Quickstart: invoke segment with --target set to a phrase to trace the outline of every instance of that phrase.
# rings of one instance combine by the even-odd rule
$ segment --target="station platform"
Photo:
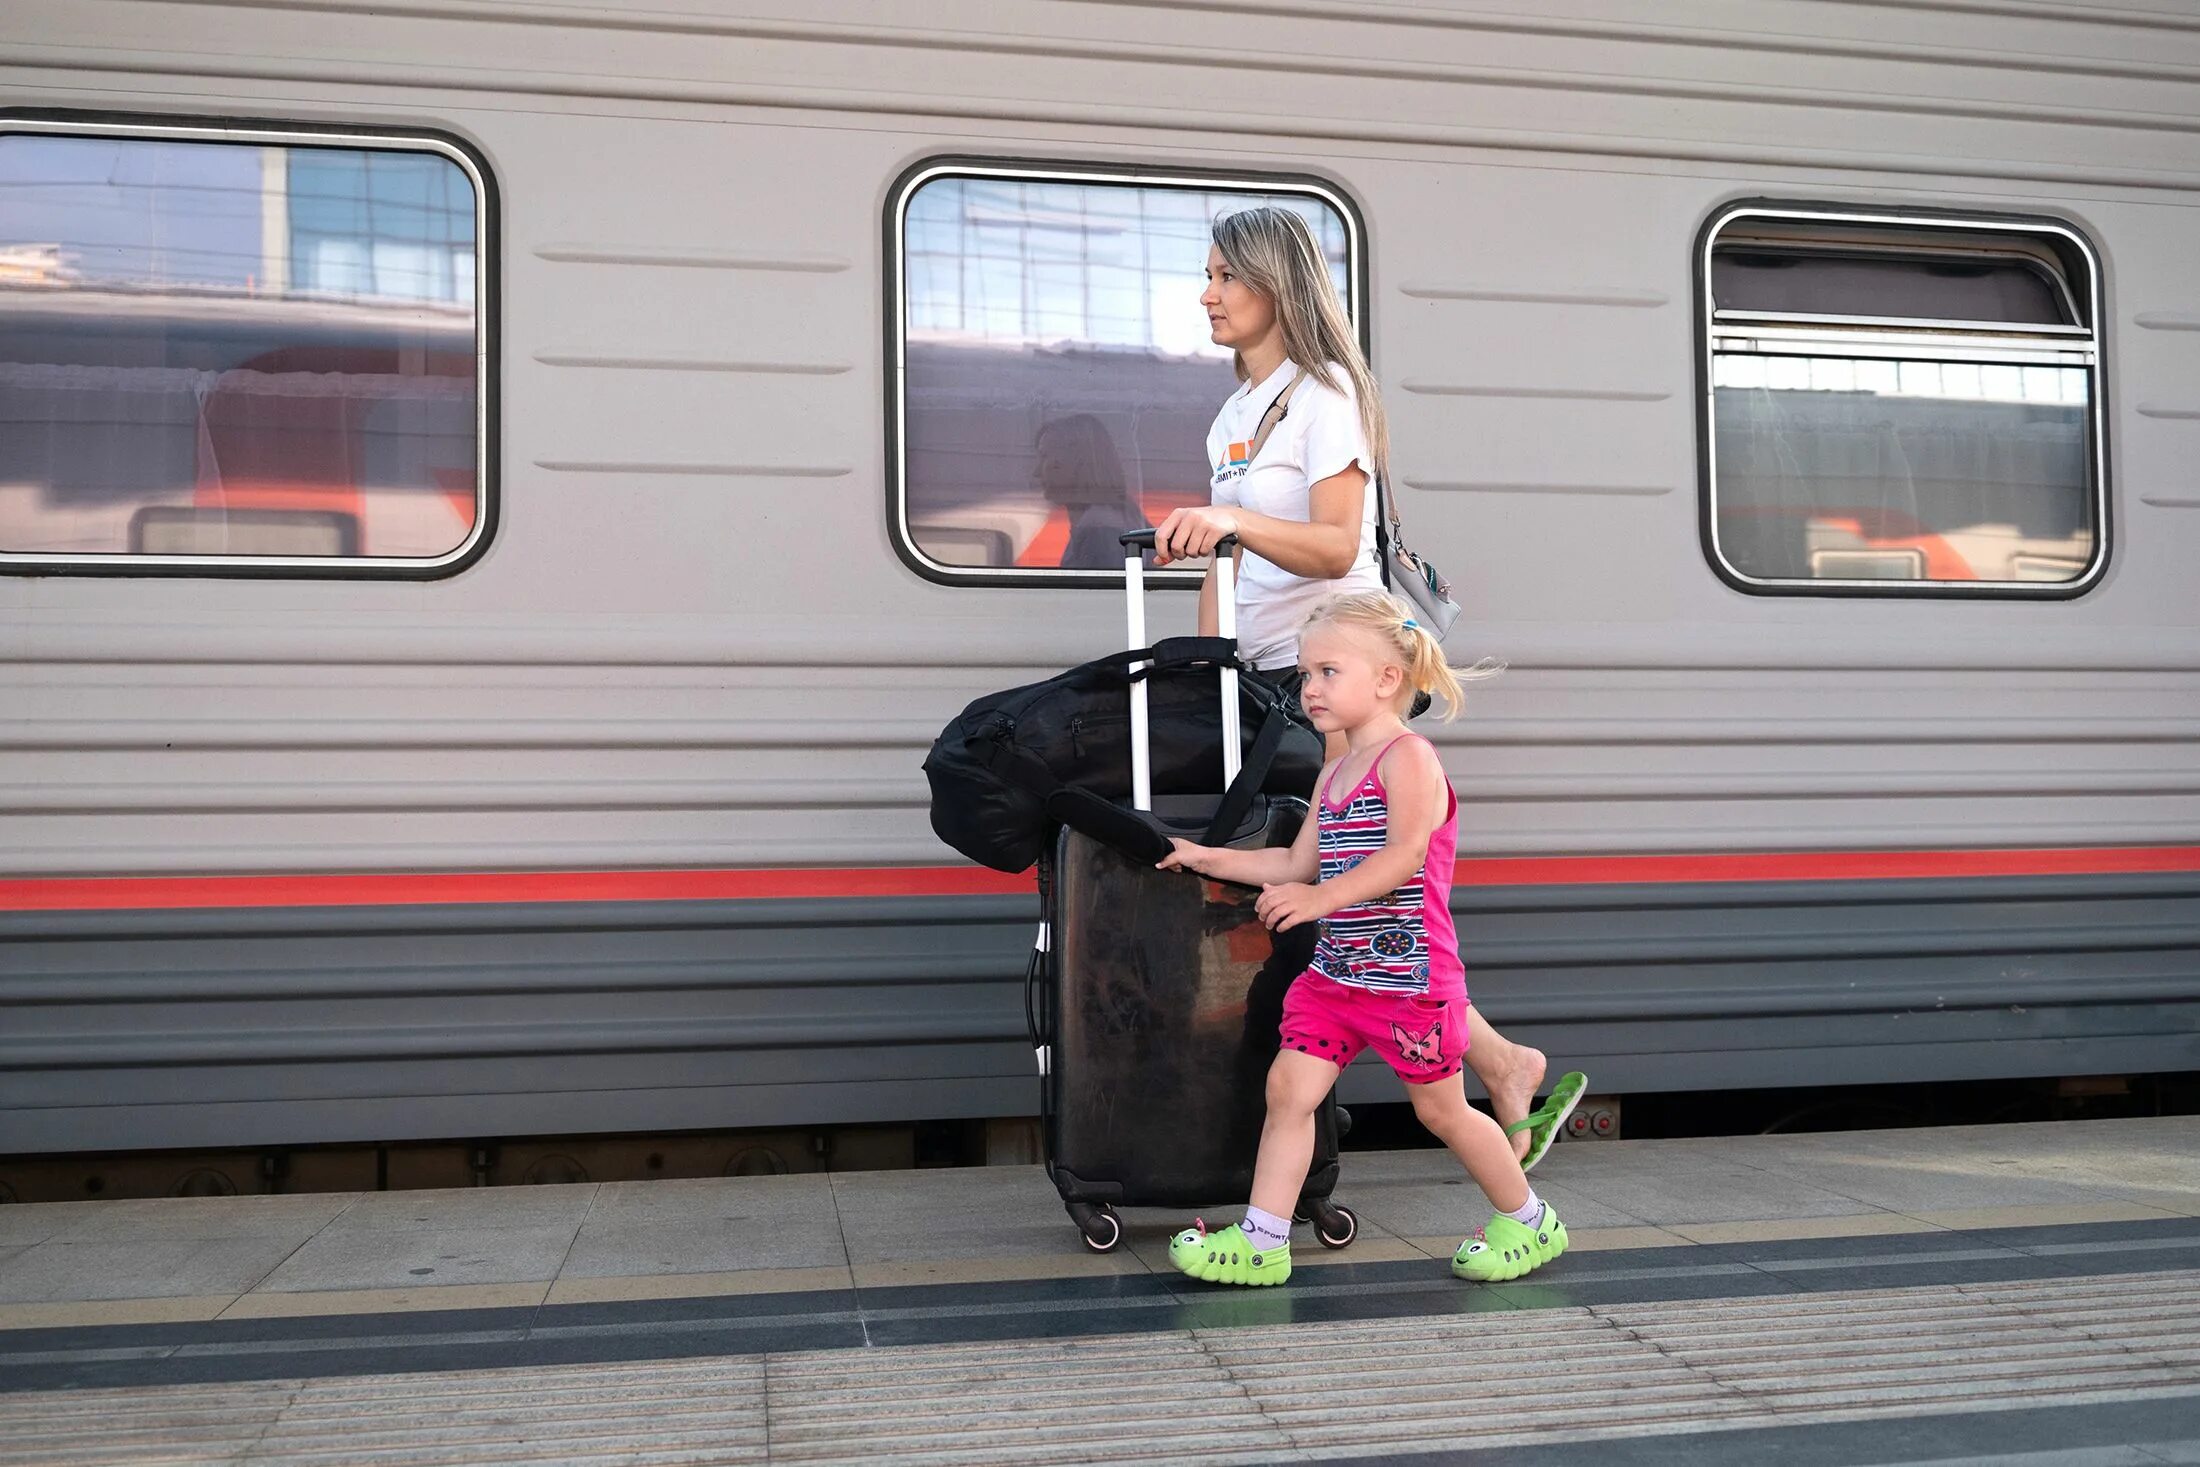
[[[2200,1117],[1678,1141],[1567,1142],[1533,1178],[1571,1228],[1573,1251],[1529,1280],[1476,1287],[1451,1278],[1447,1258],[1487,1208],[1441,1151],[1347,1152],[1338,1197],[1360,1215],[1360,1239],[1337,1253],[1300,1236],[1292,1282],[1273,1290],[1224,1291],[1170,1270],[1164,1243],[1189,1215],[1132,1210],[1124,1249],[1088,1253],[1036,1166],[453,1191],[0,1206],[0,1460],[15,1462],[1047,1462],[1510,1461],[1581,1454],[1605,1463],[1868,1462],[2200,1463]],[[1218,1199],[1210,1220],[1233,1221],[1242,1199]]]

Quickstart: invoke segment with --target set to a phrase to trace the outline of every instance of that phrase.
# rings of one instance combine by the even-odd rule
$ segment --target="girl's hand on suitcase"
[[[1200,872],[1199,857],[1204,854],[1204,849],[1191,841],[1171,837],[1172,853],[1157,864],[1157,870],[1183,870]]]
[[[1274,931],[1286,931],[1304,922],[1317,920],[1329,914],[1330,906],[1315,884],[1295,883],[1266,884],[1256,905],[1256,913],[1266,926]]]
[[[1188,506],[1174,510],[1157,530],[1155,540],[1156,566],[1165,566],[1173,561],[1203,557],[1211,553],[1216,543],[1225,537],[1239,532],[1238,518],[1231,511],[1210,506]]]

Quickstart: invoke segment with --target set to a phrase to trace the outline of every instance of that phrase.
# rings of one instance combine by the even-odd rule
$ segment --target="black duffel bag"
[[[1042,682],[987,695],[972,702],[937,738],[923,765],[932,791],[931,824],[942,840],[973,861],[1006,872],[1023,872],[1038,861],[1052,834],[1046,802],[1064,790],[1081,790],[1110,801],[1128,803],[1131,793],[1130,688],[1135,677],[1149,683],[1152,791],[1157,796],[1223,794],[1209,835],[1219,844],[1261,793],[1309,799],[1324,760],[1324,739],[1304,719],[1295,700],[1243,669],[1238,680],[1243,758],[1239,779],[1224,791],[1219,683],[1223,667],[1235,665],[1236,643],[1228,638],[1179,637],[1083,664]]]

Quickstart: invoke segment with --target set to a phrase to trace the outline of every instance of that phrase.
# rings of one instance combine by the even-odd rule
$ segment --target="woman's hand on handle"
[[[1240,531],[1240,516],[1233,510],[1208,505],[1183,507],[1171,512],[1155,533],[1156,566],[1164,566],[1178,560],[1200,558],[1210,555],[1219,541]]]

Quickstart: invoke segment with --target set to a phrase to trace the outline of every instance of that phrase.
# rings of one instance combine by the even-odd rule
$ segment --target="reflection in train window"
[[[1120,570],[1120,533],[1158,522],[1179,505],[1206,503],[1211,473],[1204,456],[1204,433],[1235,384],[1228,351],[1211,344],[1200,300],[1212,219],[1255,204],[1281,204],[1304,213],[1357,315],[1358,232],[1340,198],[1318,186],[1266,181],[1243,183],[984,165],[936,164],[912,174],[894,205],[898,397],[894,485],[897,540],[914,565],[939,579],[995,582]]]
[[[1709,547],[1715,563],[1737,586],[1756,591],[1886,590],[2072,594],[2096,580],[2105,557],[2105,484],[2099,384],[2099,279],[2093,250],[2070,228],[2046,221],[1982,220],[1744,204],[1706,230],[1702,274]]]
[[[0,569],[431,574],[470,559],[488,525],[480,274],[487,227],[483,179],[473,159],[441,141],[251,129],[10,119],[0,125]]]

